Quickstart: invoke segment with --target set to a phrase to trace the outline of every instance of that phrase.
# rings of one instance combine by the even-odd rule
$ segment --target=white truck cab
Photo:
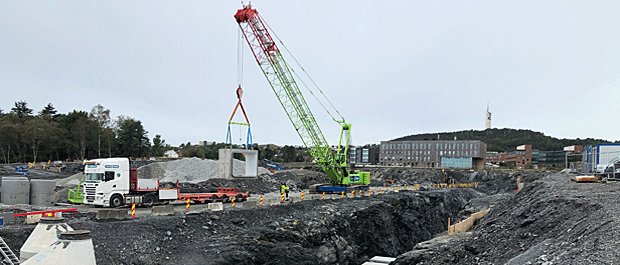
[[[91,205],[109,207],[111,198],[120,199],[124,205],[124,194],[129,194],[130,176],[130,167],[128,158],[108,158],[106,159],[100,159],[88,160],[84,162],[85,167],[84,171],[85,175],[84,184],[84,204]]]

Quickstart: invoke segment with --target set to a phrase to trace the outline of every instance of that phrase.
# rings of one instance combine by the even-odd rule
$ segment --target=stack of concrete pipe
[[[9,205],[21,204],[44,205],[53,205],[54,197],[55,180],[47,180],[35,179],[29,180],[25,177],[3,177],[1,186],[2,190],[0,197],[0,202]]]

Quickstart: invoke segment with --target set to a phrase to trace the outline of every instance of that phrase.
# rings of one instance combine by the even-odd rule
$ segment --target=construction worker
[[[281,194],[285,195],[286,200],[288,200],[289,188],[288,183],[282,183],[281,188]]]
[[[286,183],[282,182],[281,185],[281,194],[283,197],[286,192],[286,194],[288,199],[288,192],[287,188]]]
[[[286,194],[285,195],[287,201],[289,198],[289,187],[288,183],[286,183],[285,188],[285,192]]]

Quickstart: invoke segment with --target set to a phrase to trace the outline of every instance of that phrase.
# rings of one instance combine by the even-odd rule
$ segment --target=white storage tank
[[[22,263],[22,265],[33,264],[49,264],[67,264],[94,265],[96,262],[92,240],[89,230],[75,230],[75,231],[71,231],[60,233],[59,240],[53,243],[34,256]]]
[[[7,205],[22,204],[29,204],[30,200],[29,196],[30,194],[30,185],[29,181],[27,177],[2,177],[2,192],[0,202]]]
[[[47,205],[52,206],[55,199],[54,197],[55,193],[54,191],[55,185],[55,180],[30,179],[30,204],[35,205]]]
[[[73,229],[65,223],[65,219],[61,217],[43,217],[20,249],[20,262],[23,262],[35,255],[54,242],[58,241],[58,237],[61,232],[73,231]]]

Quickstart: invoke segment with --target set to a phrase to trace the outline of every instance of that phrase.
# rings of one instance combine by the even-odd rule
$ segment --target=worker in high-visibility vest
[[[285,197],[288,201],[289,189],[288,183],[282,183],[281,188],[281,194],[285,194]]]

